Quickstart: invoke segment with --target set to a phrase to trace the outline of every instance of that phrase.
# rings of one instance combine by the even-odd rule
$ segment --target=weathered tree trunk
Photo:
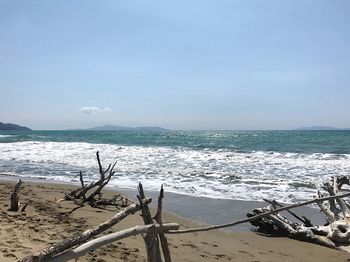
[[[22,180],[18,180],[14,188],[14,190],[11,195],[11,199],[10,208],[7,210],[17,212],[19,209],[19,198],[18,193],[19,195],[20,188],[23,182]]]

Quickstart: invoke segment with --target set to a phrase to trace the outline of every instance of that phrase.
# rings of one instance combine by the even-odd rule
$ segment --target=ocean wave
[[[206,149],[198,150],[180,147],[134,146],[83,143],[75,142],[28,142],[4,143],[0,144],[0,173],[14,173],[21,176],[32,177],[43,177],[63,181],[73,181],[80,169],[88,182],[99,177],[95,156],[96,150],[100,151],[101,159],[104,165],[116,161],[115,175],[110,182],[111,186],[123,188],[134,188],[140,180],[148,190],[158,190],[161,184],[165,185],[167,191],[183,194],[216,198],[250,200],[261,200],[262,198],[277,199],[284,202],[291,202],[299,200],[308,199],[316,193],[316,188],[326,179],[333,175],[348,175],[350,171],[350,154],[329,154],[313,153],[313,154],[265,151],[239,152],[224,149],[220,150]]]
[[[4,135],[0,134],[0,138],[6,138],[11,137],[15,137],[18,135]]]

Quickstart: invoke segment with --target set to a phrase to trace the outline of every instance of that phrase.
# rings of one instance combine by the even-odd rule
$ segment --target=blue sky
[[[77,1],[33,1],[0,0],[0,121],[26,125],[34,129],[55,129],[82,128],[105,124],[133,126],[161,126],[173,129],[292,129],[300,126],[323,125],[342,127],[350,127],[350,1],[339,1],[202,1]]]

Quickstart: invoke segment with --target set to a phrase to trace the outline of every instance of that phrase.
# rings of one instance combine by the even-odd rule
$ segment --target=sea
[[[104,167],[116,161],[115,172],[108,186],[122,189],[135,189],[139,181],[146,189],[156,191],[163,184],[166,191],[188,196],[249,201],[259,201],[265,198],[290,203],[309,199],[316,195],[323,182],[336,175],[350,175],[350,131],[171,131],[165,132],[129,131],[68,131],[0,131],[0,175],[14,175],[27,178],[46,179],[75,183],[79,182],[78,173],[82,172],[86,182],[98,179],[99,175],[96,154],[98,150]]]

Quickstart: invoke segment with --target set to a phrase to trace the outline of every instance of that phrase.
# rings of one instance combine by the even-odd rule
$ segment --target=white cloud
[[[110,112],[111,110],[110,108],[106,107],[102,109],[98,107],[82,107],[78,110],[82,113],[89,114],[101,112]]]

